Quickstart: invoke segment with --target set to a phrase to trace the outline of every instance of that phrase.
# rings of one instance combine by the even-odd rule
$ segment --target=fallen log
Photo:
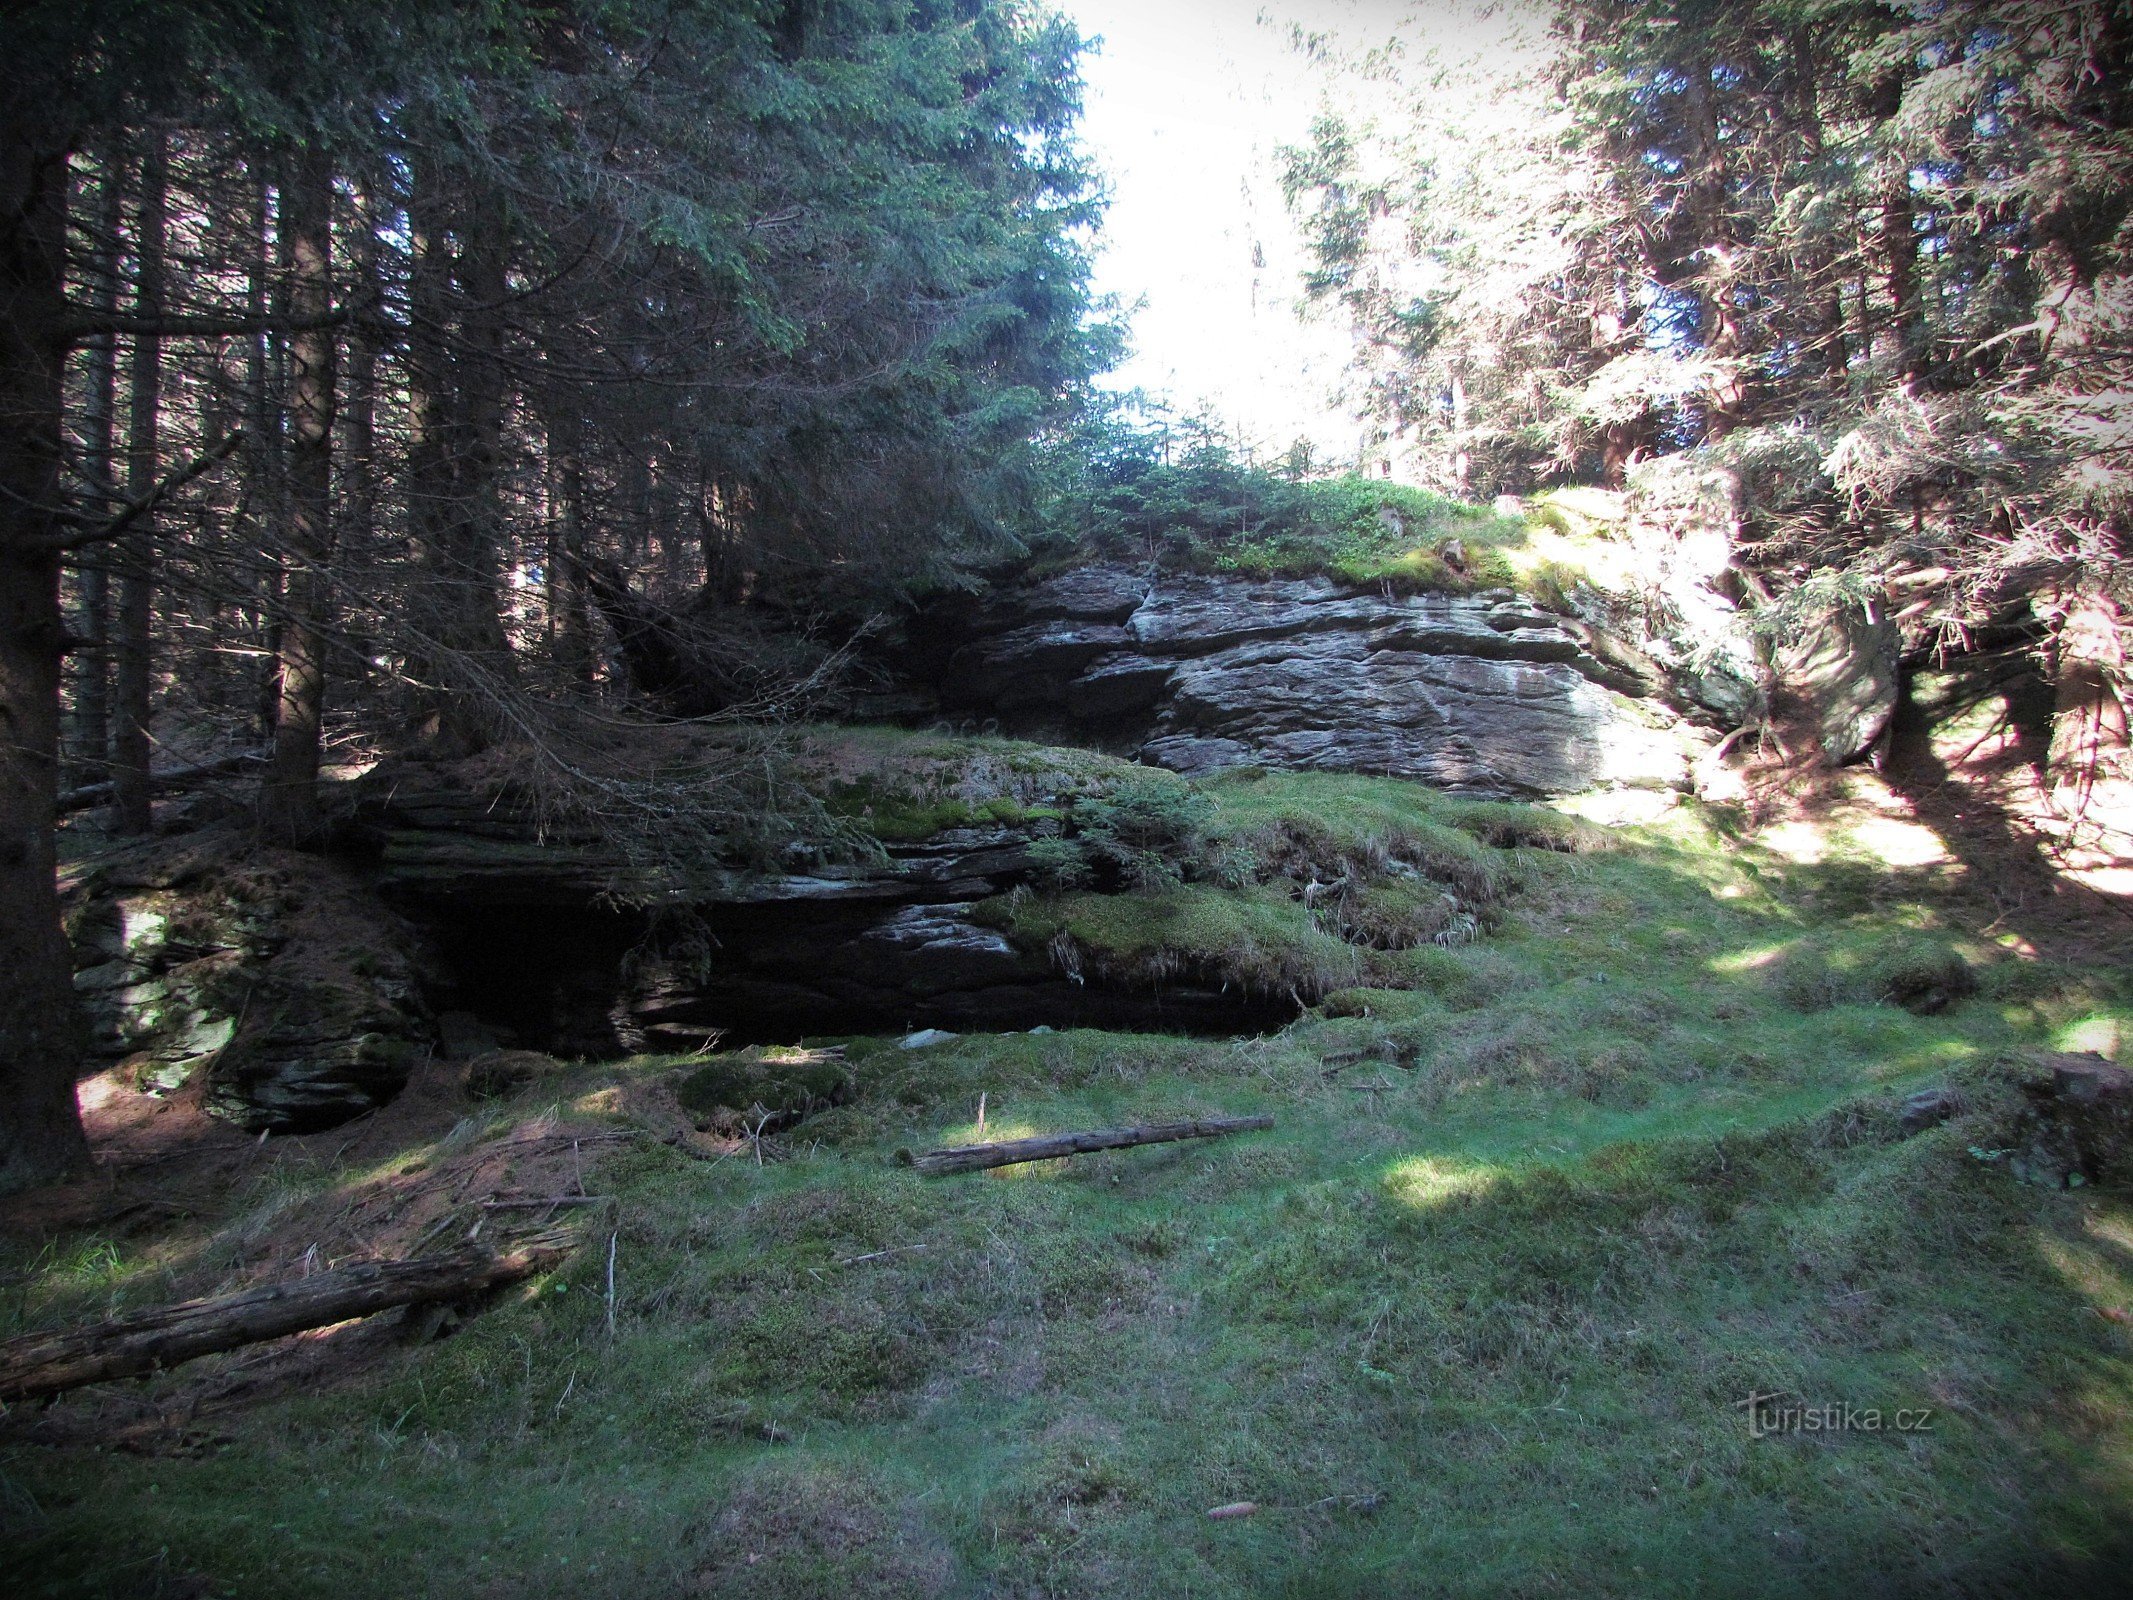
[[[257,1289],[174,1304],[86,1328],[31,1334],[0,1344],[0,1401],[12,1402],[57,1394],[86,1384],[147,1374],[194,1358],[399,1307],[465,1299],[521,1279],[565,1257],[576,1241],[530,1241],[503,1255],[469,1250],[399,1261],[369,1261]]]
[[[915,1155],[901,1151],[901,1157],[922,1175],[939,1176],[1033,1162],[1081,1153],[1266,1130],[1274,1126],[1273,1116],[1206,1118],[1178,1122],[1080,1131],[939,1149]]]
[[[163,792],[184,787],[208,778],[225,775],[255,766],[263,767],[269,759],[265,751],[246,750],[194,765],[149,773],[149,784],[152,792]],[[66,813],[108,802],[115,794],[115,781],[107,779],[63,791],[57,796],[56,805],[59,812]]]

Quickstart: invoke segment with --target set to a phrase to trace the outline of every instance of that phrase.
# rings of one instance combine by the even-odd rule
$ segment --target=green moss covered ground
[[[1358,474],[1292,482],[1271,474],[1206,472],[1187,467],[1155,474],[1135,491],[1119,490],[1125,504],[1090,509],[1087,536],[1053,561],[1068,564],[1093,557],[1158,561],[1174,569],[1262,578],[1328,577],[1344,584],[1393,592],[1462,594],[1497,588],[1514,588],[1546,603],[1557,603],[1580,581],[1623,582],[1629,550],[1617,542],[1624,513],[1620,494],[1578,487],[1545,491],[1513,513]]]
[[[1021,929],[1122,964],[1167,947],[1251,979],[1308,967],[1316,1006],[1280,1036],[1231,1042],[1079,1032],[964,1037],[925,1049],[843,1040],[854,1092],[754,1152],[711,1163],[649,1140],[599,1159],[591,1183],[618,1200],[614,1328],[607,1327],[605,1231],[532,1293],[337,1381],[274,1391],[214,1417],[198,1447],[149,1455],[8,1441],[0,1452],[9,1592],[285,1595],[1806,1595],[2106,1592],[2124,1576],[2133,1492],[2133,1329],[2108,1315],[2133,1303],[2133,1208],[2123,1191],[2030,1187],[1997,1158],[2034,1053],[2114,1037],[2133,1011],[2116,967],[2027,956],[2020,927],[1984,928],[1950,867],[1893,867],[1837,828],[1810,861],[1766,849],[1691,808],[1614,830],[1548,811],[1460,804],[1389,780],[1240,774],[1205,787],[1188,839],[1156,850],[1176,875],[1116,897],[1073,886],[1000,908]],[[896,1150],[973,1137],[981,1096],[991,1137],[1200,1113],[1273,1113],[1272,1133],[941,1181],[900,1169]],[[88,1232],[12,1264],[2,1332],[155,1297],[170,1254],[152,1235]],[[546,1112],[627,1120],[615,1094],[701,1065],[639,1060],[537,1085],[461,1142]],[[1428,881],[1474,907],[1480,938],[1440,939],[1396,904],[1338,912],[1302,887],[1346,866],[1378,894]],[[1879,1413],[1880,1429],[1750,1436],[1749,1396]],[[1907,1138],[1896,1113],[1906,1091],[1959,1086],[1969,1110]]]

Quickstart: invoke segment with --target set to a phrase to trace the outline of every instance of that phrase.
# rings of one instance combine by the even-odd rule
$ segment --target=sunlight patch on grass
[[[1797,865],[1819,865],[1829,858],[1831,842],[1828,829],[1817,823],[1804,820],[1790,820],[1765,827],[1757,834],[1757,843],[1765,850]]]
[[[1847,830],[1850,842],[1871,859],[1892,868],[1910,868],[1953,865],[1955,859],[1937,833],[1924,825],[1891,817],[1871,817],[1857,822]]]
[[[1049,1131],[1035,1122],[1024,1118],[1001,1119],[989,1115],[983,1125],[973,1122],[949,1128],[930,1148],[957,1148],[981,1144],[1008,1142],[1037,1137]],[[995,1180],[1029,1180],[1055,1177],[1069,1170],[1072,1158],[1060,1157],[1044,1161],[1028,1162],[985,1170],[980,1176]]]
[[[1395,1164],[1384,1177],[1384,1188],[1397,1200],[1416,1209],[1434,1208],[1454,1201],[1479,1199],[1488,1195],[1498,1187],[1505,1177],[1504,1167],[1443,1157],[1414,1157]]]
[[[2118,1059],[2126,1026],[2124,1019],[2117,1014],[2103,1013],[2083,1017],[2060,1026],[2051,1034],[2053,1048],[2068,1053],[2092,1053],[2114,1060]]]
[[[1788,940],[1773,944],[1751,946],[1713,958],[1706,964],[1711,971],[1731,975],[1767,969],[1781,962],[1798,941]]]
[[[2123,1249],[2122,1243],[2104,1234],[2097,1245],[2080,1243],[2048,1234],[2037,1235],[2037,1250],[2047,1264],[2094,1308],[2123,1311],[2133,1304],[2133,1273],[2109,1260],[2104,1249]]]

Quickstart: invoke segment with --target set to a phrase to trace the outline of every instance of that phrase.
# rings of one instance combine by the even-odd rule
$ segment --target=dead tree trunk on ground
[[[87,1328],[26,1336],[0,1345],[0,1401],[15,1402],[56,1394],[92,1383],[147,1374],[190,1359],[403,1306],[465,1299],[522,1279],[563,1258],[572,1245],[544,1240],[499,1256],[473,1250],[401,1261],[370,1261],[297,1280],[224,1296],[187,1301]]]
[[[1206,1118],[1172,1123],[1089,1130],[942,1149],[910,1157],[909,1162],[919,1173],[930,1176],[946,1175],[1057,1158],[1073,1154],[1266,1130],[1275,1126],[1271,1115],[1234,1118]]]

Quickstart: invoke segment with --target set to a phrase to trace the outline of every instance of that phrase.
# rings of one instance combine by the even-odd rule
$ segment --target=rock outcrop
[[[1031,879],[1032,845],[1059,829],[1045,817],[1014,825],[948,828],[920,841],[889,843],[874,860],[791,862],[783,873],[709,863],[654,871],[597,838],[542,838],[505,795],[410,766],[379,777],[356,812],[375,853],[374,882],[381,893],[425,928],[455,986],[449,1002],[479,1015],[496,1039],[572,1056],[696,1050],[715,1038],[729,1044],[924,1026],[994,1031],[1044,1024],[1223,1033],[1253,1032],[1292,1019],[1298,1004],[1182,976],[1155,989],[1090,982],[974,919],[975,904]]]
[[[176,845],[142,847],[106,861],[68,889],[68,921],[76,962],[75,984],[91,1022],[93,1058],[132,1063],[144,1087],[174,1091],[204,1072],[207,1100],[217,1112],[253,1130],[308,1131],[341,1122],[390,1100],[430,1050],[435,1031],[422,994],[422,942],[347,870],[310,856],[244,848],[221,834]]]
[[[940,691],[949,705],[1033,726],[1058,725],[1136,747],[1141,758],[1188,773],[1247,763],[1404,776],[1468,795],[1531,798],[1604,786],[1683,787],[1709,739],[1661,698],[1632,655],[1594,642],[1591,628],[1537,608],[1506,590],[1467,596],[1393,596],[1344,590],[1329,581],[1141,573],[1098,565],[1009,590],[969,622],[970,637],[939,668]]]

